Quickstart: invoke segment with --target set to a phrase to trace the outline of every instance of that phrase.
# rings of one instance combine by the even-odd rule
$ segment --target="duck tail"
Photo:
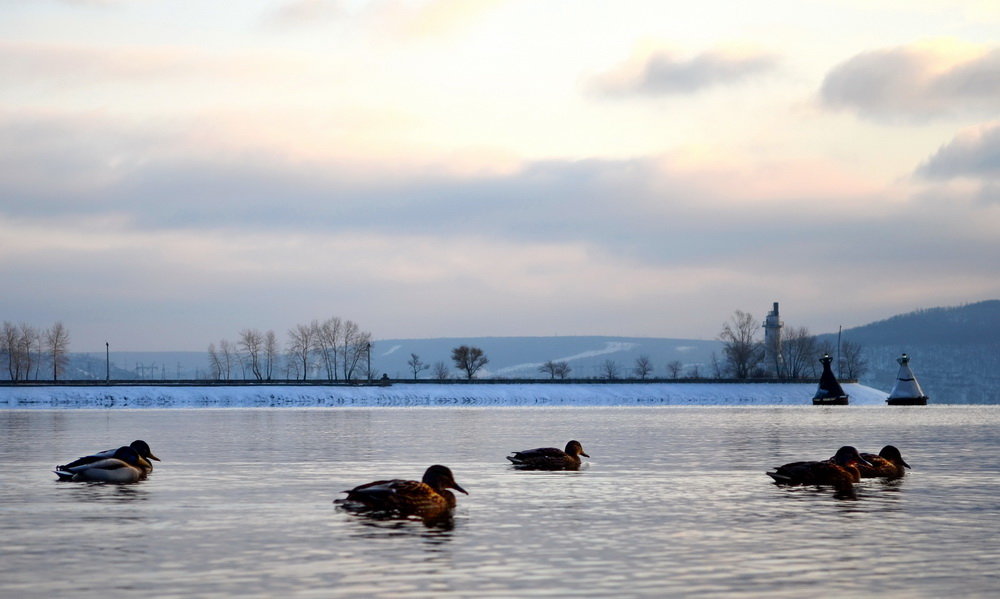
[[[787,483],[791,482],[791,478],[789,476],[780,474],[777,472],[764,472],[778,483]]]

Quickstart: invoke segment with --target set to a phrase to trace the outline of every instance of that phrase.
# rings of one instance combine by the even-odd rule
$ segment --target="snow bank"
[[[816,390],[816,384],[738,384],[653,383],[647,384],[397,384],[390,386],[353,387],[291,386],[175,387],[123,386],[69,387],[0,387],[0,409],[61,408],[205,408],[228,407],[396,407],[419,406],[584,406],[731,405],[810,405]],[[886,393],[860,384],[844,384],[843,388],[850,396],[850,405],[885,405]]]

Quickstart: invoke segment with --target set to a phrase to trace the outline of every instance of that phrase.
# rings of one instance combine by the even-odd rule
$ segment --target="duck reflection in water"
[[[804,461],[789,463],[778,467],[773,471],[765,472],[779,485],[813,485],[834,487],[836,497],[852,499],[856,498],[854,484],[860,481],[861,476],[858,465],[871,466],[871,463],[865,460],[853,446],[842,446],[832,459],[820,461]]]
[[[450,468],[440,465],[431,465],[425,472],[421,481],[397,479],[374,481],[343,492],[348,494],[345,499],[334,500],[344,509],[365,514],[376,519],[417,518],[429,526],[453,526],[452,511],[456,504],[456,497],[448,488],[468,494],[455,480]]]

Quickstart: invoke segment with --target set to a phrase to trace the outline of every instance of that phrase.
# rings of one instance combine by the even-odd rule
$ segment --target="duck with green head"
[[[160,459],[153,454],[149,445],[143,440],[135,440],[128,446],[135,451],[138,456],[139,467],[146,475],[154,469],[151,460],[160,461]],[[78,467],[98,461],[113,457],[119,449],[111,449],[81,457],[67,464],[57,466],[56,470],[65,470]]]
[[[146,475],[141,466],[141,457],[131,446],[123,446],[114,451],[111,456],[75,465],[60,466],[55,471],[60,480],[78,482],[133,483],[143,479]]]

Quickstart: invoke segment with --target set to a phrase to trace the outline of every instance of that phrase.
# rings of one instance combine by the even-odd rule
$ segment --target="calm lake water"
[[[709,597],[894,596],[898,597],[995,596],[1000,592],[1000,406],[857,407],[819,408],[803,407],[237,409],[49,410],[0,410],[0,597],[90,596],[223,597],[660,596]],[[341,511],[332,502],[343,490],[381,477],[417,478],[433,462],[448,465],[470,496],[460,495],[453,526],[429,527],[418,521],[374,520]],[[829,488],[777,488],[763,471],[794,459],[824,459],[845,443],[873,453],[889,443],[897,445],[914,469],[900,481],[868,480],[859,485],[857,500],[836,499]],[[146,439],[162,461],[147,481],[125,486],[57,482],[51,467],[83,454],[138,439]],[[512,471],[503,457],[511,450],[563,444],[578,438],[593,459],[575,474]]]

